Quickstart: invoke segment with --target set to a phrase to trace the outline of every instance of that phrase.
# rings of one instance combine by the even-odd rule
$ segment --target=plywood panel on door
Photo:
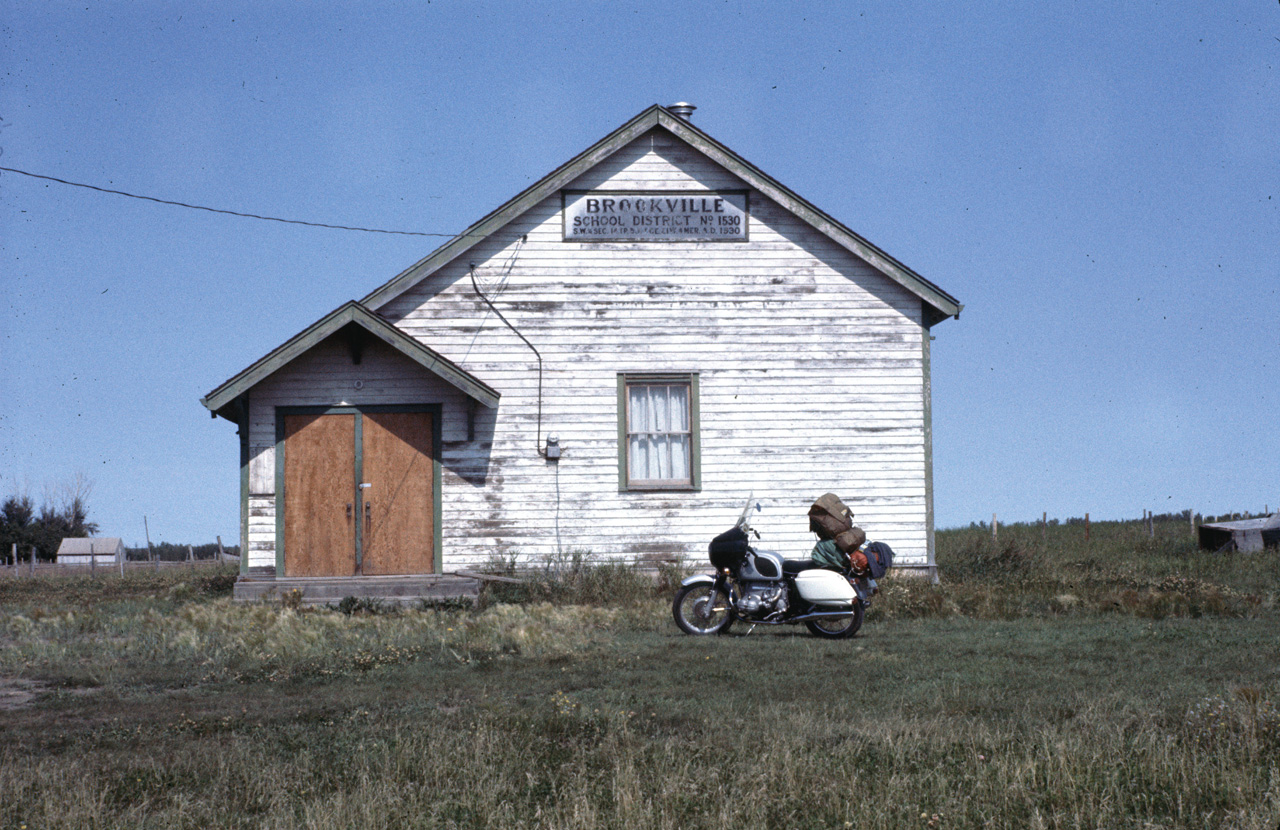
[[[299,415],[284,416],[284,532],[285,576],[347,576],[355,574],[355,414]]]
[[[364,499],[363,558],[362,572],[367,575],[431,573],[434,567],[433,429],[432,414],[424,412],[370,412],[363,415],[363,482],[368,485],[361,490]]]

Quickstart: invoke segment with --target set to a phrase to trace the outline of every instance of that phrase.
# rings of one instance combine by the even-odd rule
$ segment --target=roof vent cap
[[[692,113],[698,108],[694,105],[684,102],[678,102],[671,105],[667,108],[673,114],[685,120],[691,120]]]

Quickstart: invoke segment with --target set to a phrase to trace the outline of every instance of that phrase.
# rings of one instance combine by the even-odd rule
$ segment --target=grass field
[[[823,642],[796,628],[708,638],[684,637],[670,620],[670,594],[619,568],[573,570],[569,582],[484,597],[480,608],[357,613],[229,603],[230,572],[132,574],[125,577],[0,579],[0,828],[163,827],[717,827],[838,828],[1097,827],[1276,828],[1280,823],[1280,565],[1276,554],[1214,556],[1194,551],[1186,525],[1159,526],[1154,540],[1132,525],[1095,523],[1086,546],[1082,527],[1002,527],[998,544],[982,529],[939,533],[940,584],[890,578],[856,640]]]

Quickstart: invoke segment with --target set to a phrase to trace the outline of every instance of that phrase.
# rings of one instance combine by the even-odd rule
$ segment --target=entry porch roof
[[[349,301],[324,317],[213,390],[200,400],[213,416],[221,416],[235,422],[239,421],[236,401],[253,387],[327,338],[347,327],[355,327],[398,351],[486,407],[496,408],[501,394],[476,377],[392,325],[357,301]]]

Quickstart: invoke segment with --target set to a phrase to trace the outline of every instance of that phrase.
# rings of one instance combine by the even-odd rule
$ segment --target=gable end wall
[[[893,545],[902,565],[929,563],[925,360],[927,336],[919,299],[755,190],[748,243],[567,243],[562,240],[559,193],[545,200],[467,253],[377,310],[397,326],[502,392],[497,412],[487,410],[474,441],[466,441],[464,405],[445,406],[443,522],[445,569],[482,565],[495,556],[538,562],[576,552],[626,559],[679,556],[702,561],[709,538],[731,525],[750,492],[766,509],[754,519],[767,546],[792,557],[806,556],[814,541],[807,529],[807,505],[822,492],[835,491],[852,507],[869,537]],[[702,485],[701,492],[618,492],[617,375],[646,372],[698,372],[700,382]],[[743,190],[741,179],[657,129],[636,140],[569,185],[567,190]],[[543,356],[541,427],[538,421],[538,364],[529,348],[475,295],[467,270],[471,261],[482,290]],[[539,455],[539,434],[556,433],[564,450],[558,465]],[[254,413],[272,402],[255,388]]]

